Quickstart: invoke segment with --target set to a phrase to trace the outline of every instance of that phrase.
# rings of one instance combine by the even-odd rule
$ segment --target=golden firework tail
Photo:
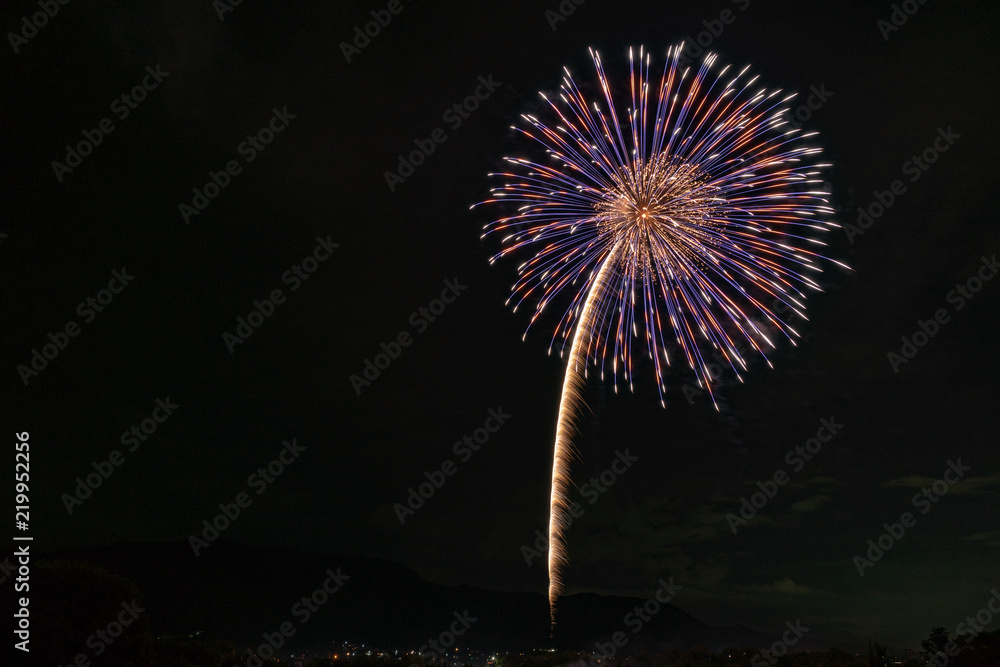
[[[549,593],[550,615],[553,633],[555,625],[556,602],[563,589],[561,571],[567,560],[563,531],[568,522],[567,517],[570,504],[567,491],[570,483],[570,461],[574,453],[574,448],[571,438],[576,432],[575,424],[582,405],[588,352],[591,342],[597,303],[602,300],[620,244],[616,244],[612,248],[596,276],[582,308],[575,328],[562,391],[555,438],[551,487],[548,548]]]

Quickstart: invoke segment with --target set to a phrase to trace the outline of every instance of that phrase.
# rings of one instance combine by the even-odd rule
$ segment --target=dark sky
[[[242,491],[254,502],[223,536],[231,541],[393,559],[438,582],[510,590],[545,590],[544,558],[527,565],[521,551],[546,523],[552,442],[563,364],[546,353],[553,322],[544,322],[521,341],[528,314],[505,306],[516,263],[488,264],[492,247],[479,239],[490,212],[468,207],[486,196],[501,157],[521,149],[509,126],[539,107],[537,91],[556,89],[564,65],[585,82],[591,75],[587,47],[600,49],[610,74],[625,72],[627,46],[644,44],[661,62],[668,45],[701,32],[727,8],[735,18],[711,43],[724,62],[752,65],[763,86],[801,92],[794,105],[805,103],[813,87],[828,94],[804,125],[820,133],[840,222],[850,223],[898,178],[906,189],[863,235],[831,234],[830,253],[855,269],[823,273],[824,293],[810,301],[803,342],[773,354],[774,370],[757,360],[741,385],[723,378],[721,413],[704,397],[684,398],[691,371],[674,366],[663,410],[650,375],[638,377],[635,395],[592,380],[574,479],[581,486],[626,450],[639,460],[593,503],[578,494],[584,512],[569,531],[568,590],[648,596],[665,576],[685,585],[675,604],[712,624],[739,623],[778,634],[787,620],[802,619],[817,640],[850,644],[874,638],[914,648],[933,626],[954,627],[983,607],[1000,580],[998,353],[1000,279],[986,280],[970,299],[947,298],[998,252],[997,7],[989,2],[927,2],[886,38],[877,22],[890,20],[891,3],[714,2],[658,3],[588,0],[552,30],[547,14],[558,2],[452,3],[410,2],[348,64],[340,46],[384,3],[245,2],[220,20],[210,1],[70,3],[6,60],[2,128],[8,185],[0,245],[6,434],[29,430],[32,444],[32,533],[40,550],[135,541],[183,541]],[[726,516],[779,470],[791,476],[753,520],[733,534]],[[392,193],[382,175],[438,127],[448,138]],[[402,525],[392,507],[450,458],[458,470]],[[276,288],[287,299],[231,354],[223,336]],[[349,379],[403,331],[414,340],[359,396]],[[853,560],[908,510],[917,522],[861,577]],[[178,209],[233,159],[241,170],[188,225]],[[125,461],[70,515],[63,497],[117,449]],[[61,182],[51,166],[105,118],[115,127]],[[18,369],[71,321],[80,331],[26,386]],[[895,370],[887,357],[941,308],[948,318],[912,359]],[[306,449],[259,495],[247,479],[293,439]],[[119,439],[167,398],[179,406],[132,452]],[[442,114],[474,92],[481,76],[501,84],[457,129]],[[452,445],[483,426],[492,408],[511,417],[465,462]],[[785,454],[815,436],[825,418],[844,427],[796,472]],[[913,496],[959,461],[970,470],[934,504],[914,504]],[[318,237],[339,245],[301,284],[282,276],[316,249]],[[903,165],[950,131],[956,138],[915,181]],[[149,78],[146,67],[168,73],[126,117],[115,100]],[[77,306],[107,287],[115,270],[135,276],[99,313]],[[242,142],[272,121],[277,109],[288,123],[253,160]],[[448,281],[466,286],[433,322],[417,322]],[[3,11],[5,33],[38,7],[25,1]]]

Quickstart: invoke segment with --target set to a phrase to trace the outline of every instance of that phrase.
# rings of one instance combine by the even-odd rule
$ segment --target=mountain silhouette
[[[629,640],[621,653],[705,646],[714,650],[736,646],[767,647],[776,638],[741,626],[711,627],[668,603],[642,621],[628,614],[647,600],[585,593],[569,595],[560,600],[556,638],[549,637],[549,611],[546,597],[542,593],[500,592],[468,586],[446,586],[426,581],[410,569],[391,561],[314,553],[217,541],[195,558],[188,543],[129,543],[45,554],[44,559],[75,560],[95,564],[138,585],[153,634],[157,636],[187,636],[200,631],[202,637],[224,639],[243,646],[261,644],[264,633],[275,633],[284,622],[296,629],[286,646],[296,648],[346,641],[386,649],[415,650],[449,630],[458,617],[470,618],[454,645],[478,650],[506,652],[553,648],[595,651],[596,642],[606,642],[618,631]],[[324,582],[336,593],[323,591]]]

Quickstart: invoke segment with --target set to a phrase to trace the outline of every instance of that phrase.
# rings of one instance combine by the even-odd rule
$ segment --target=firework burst
[[[570,347],[555,436],[549,523],[549,599],[553,625],[567,556],[563,534],[568,521],[569,464],[574,452],[572,441],[588,364],[610,373],[616,389],[621,378],[632,388],[637,353],[649,358],[663,404],[671,349],[678,349],[704,389],[713,390],[707,355],[715,352],[738,376],[747,369],[746,349],[765,356],[778,336],[793,342],[798,333],[772,310],[777,303],[804,319],[805,290],[819,290],[816,280],[823,262],[821,234],[839,225],[825,219],[833,213],[822,185],[819,149],[803,143],[804,134],[789,126],[786,102],[794,96],[761,88],[746,72],[718,66],[715,54],[707,54],[695,71],[680,64],[683,44],[669,48],[659,87],[650,80],[651,57],[642,50],[629,52],[629,107],[617,106],[599,54],[591,50],[601,94],[589,102],[566,70],[558,97],[546,100],[551,121],[524,115],[525,127],[513,128],[549,156],[541,161],[508,156],[509,172],[490,175],[504,180],[483,203],[513,206],[512,214],[487,224],[484,236],[502,236],[501,250],[490,262],[515,253],[526,253],[509,301],[535,307],[529,329],[558,295],[568,305],[556,324],[549,349]]]

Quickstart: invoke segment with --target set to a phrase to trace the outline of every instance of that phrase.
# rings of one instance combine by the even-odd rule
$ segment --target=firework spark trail
[[[598,303],[604,300],[609,277],[619,251],[619,243],[611,249],[594,279],[576,325],[561,396],[554,447],[550,502],[548,552],[550,617],[553,629],[555,625],[556,603],[563,590],[561,570],[568,561],[563,532],[569,521],[567,517],[570,506],[568,491],[570,480],[570,461],[576,452],[571,437],[576,433],[575,423],[581,408],[586,375],[588,351],[592,340],[593,322]]]
[[[637,345],[651,361],[661,402],[665,406],[667,354],[673,343],[715,403],[708,357],[715,350],[740,380],[749,366],[741,347],[763,356],[782,337],[794,344],[799,333],[766,305],[771,299],[805,320],[805,291],[821,289],[815,277],[824,261],[843,265],[812,248],[826,246],[817,236],[837,227],[819,177],[825,164],[814,163],[820,149],[801,144],[810,135],[789,126],[787,102],[795,96],[758,87],[757,78],[716,65],[717,56],[708,53],[697,68],[680,67],[682,44],[669,48],[658,90],[650,90],[650,54],[629,50],[628,108],[620,108],[598,52],[590,51],[601,92],[590,102],[566,69],[558,96],[541,95],[556,121],[549,125],[533,115],[522,116],[527,126],[512,128],[548,154],[547,163],[521,157],[505,157],[509,171],[492,175],[505,180],[484,203],[517,206],[515,213],[486,224],[484,236],[502,234],[501,249],[490,262],[523,250],[533,253],[520,265],[509,302],[535,304],[528,329],[558,297],[569,302],[555,326],[549,349],[570,347],[556,431],[549,526],[549,597],[553,619],[566,559],[564,536],[573,426],[579,410],[586,367],[591,362],[603,373],[610,367],[616,393],[620,376],[633,389]]]

